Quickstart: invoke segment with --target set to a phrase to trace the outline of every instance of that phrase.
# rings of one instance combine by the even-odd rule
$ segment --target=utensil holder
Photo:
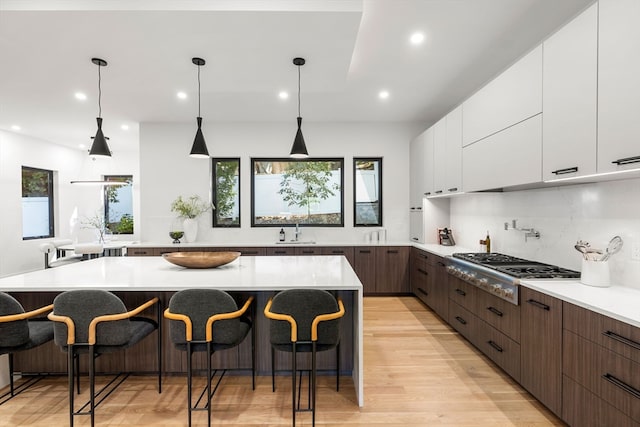
[[[597,287],[607,287],[611,286],[610,279],[610,270],[608,261],[593,261],[582,259],[582,266],[580,282],[585,285]]]

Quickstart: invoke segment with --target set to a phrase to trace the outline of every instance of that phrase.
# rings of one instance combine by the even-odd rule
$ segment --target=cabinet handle
[[[131,252],[135,255],[146,255],[147,253],[147,251],[133,251]]]
[[[419,238],[413,237],[412,236],[412,240],[417,241],[419,241]]]
[[[428,292],[426,291],[422,288],[417,288],[417,290],[426,296],[428,296]]]
[[[458,288],[457,289],[456,287],[455,292],[462,296],[466,296],[466,292]]]
[[[452,187],[454,188],[449,188],[448,190],[449,192],[453,192],[458,191],[458,188],[456,187]]]
[[[425,192],[424,195],[427,196],[431,195],[431,192]]]
[[[619,335],[611,331],[606,331],[602,334],[608,337],[631,347],[635,349],[640,350],[640,343]]]
[[[160,251],[160,255],[167,254],[167,253],[171,253],[174,251],[167,250],[165,251]]]
[[[343,254],[346,253],[342,250],[332,250],[332,253],[335,254]]]
[[[612,375],[608,373],[604,375],[603,374],[603,378],[614,385],[635,397],[635,398],[640,399],[640,391]]]
[[[428,275],[428,272],[420,268],[418,268],[417,271],[425,275]]]
[[[244,255],[257,255],[258,253],[258,251],[241,251],[241,254]]]
[[[313,254],[316,252],[312,250],[303,250],[302,253],[305,254]]]
[[[468,322],[464,319],[458,316],[456,316],[455,319],[460,323],[464,325],[468,324],[466,323]]]
[[[417,208],[414,207],[410,207],[410,210],[414,210]]]
[[[502,353],[504,351],[502,347],[501,347],[493,341],[491,340],[487,341],[487,343],[497,351]]]
[[[560,169],[550,172],[556,175],[561,175],[565,174],[574,173],[578,172],[578,167],[577,166],[573,167],[561,169]]]
[[[503,313],[499,310],[492,306],[488,306],[490,307],[487,307],[487,310],[491,311],[491,312],[500,317],[504,316],[503,315]]]
[[[417,207],[416,210],[422,210],[422,207]]]
[[[437,194],[441,194],[444,192],[442,190],[438,190],[434,192]]]
[[[444,267],[447,265],[443,263],[444,262],[438,261],[437,264],[442,267]]]
[[[364,254],[370,254],[371,252],[371,250],[360,250],[359,253]]]
[[[387,250],[387,253],[390,254],[397,254],[398,252],[398,250]]]
[[[612,161],[613,164],[622,165],[636,163],[640,162],[640,156],[634,156],[632,157],[623,158],[616,160]]]
[[[536,307],[543,309],[547,311],[550,311],[550,306],[547,305],[538,301],[532,299],[528,299],[527,302],[528,303]]]

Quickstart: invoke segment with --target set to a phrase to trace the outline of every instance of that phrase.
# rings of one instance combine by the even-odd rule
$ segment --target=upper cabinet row
[[[559,178],[576,177],[640,167],[640,121],[636,117],[640,108],[640,15],[640,3],[636,0],[601,0],[582,13],[469,98],[465,102],[418,137],[412,144],[412,203],[418,203],[417,197],[536,184]],[[421,169],[420,176],[413,175],[414,167]]]

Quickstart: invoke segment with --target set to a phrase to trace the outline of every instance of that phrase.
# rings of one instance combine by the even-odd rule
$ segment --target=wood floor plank
[[[335,377],[325,376],[318,378],[317,426],[377,426],[392,427],[457,426],[549,426],[565,425],[420,302],[413,297],[369,297],[364,299],[364,363],[365,407],[358,408],[351,378],[341,378],[341,392],[335,392]],[[183,377],[167,377],[163,383],[163,393],[158,396],[155,377],[129,377],[97,410],[96,421],[97,426],[187,426],[186,381]],[[258,377],[256,390],[252,392],[249,377],[226,376],[213,401],[212,424],[218,426],[247,426],[281,427],[291,425],[291,392],[290,377],[277,377],[277,391],[272,394],[270,377]],[[66,378],[46,378],[29,390],[0,406],[0,426],[68,426]],[[206,412],[194,413],[193,426],[206,426]],[[298,414],[297,426],[311,426],[311,414]],[[76,418],[76,426],[89,426],[89,417]],[[85,390],[79,399],[87,396]]]

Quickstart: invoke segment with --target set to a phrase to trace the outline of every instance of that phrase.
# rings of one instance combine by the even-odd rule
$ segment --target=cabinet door
[[[434,148],[435,147],[434,140],[434,128],[432,127],[425,132],[425,148],[424,154],[425,158],[424,171],[424,196],[434,195],[434,169],[435,165]]]
[[[640,3],[636,0],[600,0],[599,5],[598,76],[598,172],[606,172],[640,167],[640,121],[637,116],[640,109],[640,38]],[[622,159],[631,159],[620,164],[614,163]]]
[[[432,292],[431,276],[429,269],[429,265],[426,259],[420,256],[412,253],[411,260],[410,280],[412,293],[426,304],[431,306]],[[413,251],[417,251],[414,248]]]
[[[597,47],[597,5],[595,4],[588,9],[544,42],[543,89],[543,113],[544,117],[543,136],[543,179],[548,180],[556,178],[579,176],[596,173],[597,71],[598,56]]]
[[[434,306],[432,307],[441,318],[448,319],[449,301],[449,288],[448,283],[449,275],[446,270],[446,264],[444,258],[435,255],[431,268],[433,278],[432,291],[434,295]]]
[[[371,294],[375,292],[376,286],[376,255],[373,247],[356,247],[354,250],[354,262],[353,267],[356,274],[363,285],[363,294]]]
[[[465,191],[479,191],[526,184],[540,182],[542,177],[541,169],[542,155],[542,115],[540,114],[469,146],[463,148],[463,180]]]
[[[562,414],[562,301],[552,297],[521,286],[520,290],[521,302],[521,385],[559,417]]]
[[[341,255],[345,256],[345,257],[352,266],[354,265],[354,247],[322,247],[321,250],[322,255],[337,255],[337,256]]]
[[[426,162],[425,151],[426,139],[425,132],[417,137],[411,142],[410,147],[410,209],[413,211],[422,209],[422,200],[425,190],[425,170]]]
[[[463,137],[465,146],[493,134],[542,112],[542,46],[538,46],[473,95],[463,103],[464,112],[463,119]]]
[[[379,247],[375,248],[376,256],[376,268],[377,276],[375,289],[376,293],[391,294],[410,294],[409,279],[409,247],[400,247],[390,246],[388,247]]]
[[[446,138],[445,161],[446,164],[444,190],[448,193],[453,193],[462,191],[462,106],[459,106],[446,116]]]
[[[410,216],[410,235],[411,241],[420,243],[424,243],[425,239],[424,228],[424,215],[422,210],[413,210],[409,212]]]
[[[477,299],[477,310],[476,314],[480,318],[516,342],[520,343],[520,306],[513,304],[483,290],[478,290]]]
[[[440,195],[445,192],[446,168],[446,146],[447,142],[446,135],[446,116],[436,123],[433,127],[433,195]]]
[[[321,248],[315,247],[308,247],[304,246],[306,247],[296,247],[295,250],[295,255],[303,256],[310,255],[322,255],[322,253]]]
[[[269,256],[290,256],[295,255],[295,248],[293,247],[267,247],[266,250],[266,255]]]

